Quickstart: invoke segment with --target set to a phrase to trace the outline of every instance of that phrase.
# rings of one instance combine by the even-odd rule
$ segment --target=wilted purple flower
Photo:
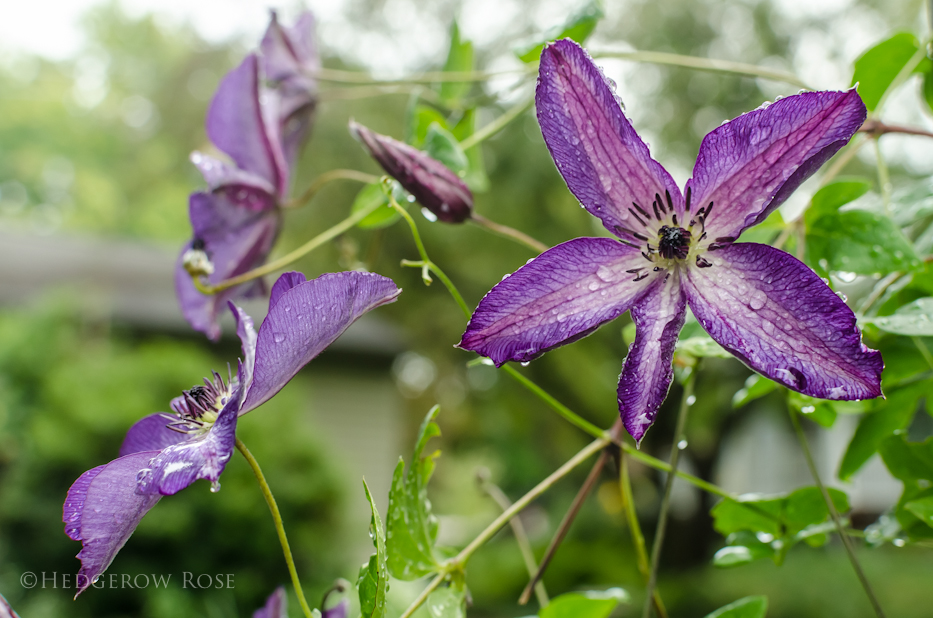
[[[287,597],[284,587],[279,586],[268,598],[264,606],[254,612],[252,618],[287,618]]]
[[[78,575],[78,594],[103,573],[148,510],[163,496],[176,493],[199,479],[209,479],[215,492],[219,488],[218,479],[234,450],[237,419],[271,398],[304,366],[346,330],[349,325],[371,309],[394,301],[400,291],[390,279],[372,273],[348,272],[326,274],[308,282],[299,272],[284,273],[272,287],[269,311],[257,334],[248,315],[230,302],[244,353],[235,376],[224,378],[215,372],[200,386],[192,387],[170,403],[174,414],[157,413],[139,420],[128,432],[116,460],[86,472],[70,488],[64,506],[63,518],[68,536],[84,544],[78,556],[83,565]]]
[[[623,113],[610,85],[585,51],[569,39],[549,45],[542,53],[536,99],[537,113],[546,144],[571,191],[619,239],[577,238],[550,249],[495,286],[478,305],[459,346],[489,356],[498,366],[508,361],[528,361],[555,347],[580,339],[631,308],[637,336],[626,357],[618,388],[618,403],[625,428],[640,442],[667,393],[672,377],[672,357],[688,304],[711,337],[754,370],[792,389],[811,396],[844,401],[880,396],[881,355],[862,345],[854,314],[811,269],[787,253],[766,245],[734,242],[745,229],[762,221],[852,137],[867,115],[857,92],[810,92],[788,97],[743,115],[715,129],[704,138],[693,173],[683,196],[668,172],[656,162]]]
[[[365,127],[351,120],[349,127],[351,133],[390,176],[394,178],[426,208],[440,220],[449,223],[461,223],[472,216],[473,197],[468,187],[459,176],[439,161],[412,147],[390,137],[376,133]]]
[[[261,45],[261,55],[251,54],[222,80],[208,110],[206,122],[207,135],[217,148],[229,156],[235,165],[230,165],[198,152],[192,154],[191,160],[204,176],[210,191],[192,193],[189,202],[189,213],[194,233],[193,239],[183,249],[176,265],[175,283],[184,316],[194,328],[216,340],[221,335],[216,315],[227,301],[234,298],[263,294],[266,288],[261,280],[229,289],[212,296],[202,295],[191,282],[191,276],[206,275],[208,283],[215,284],[248,271],[264,263],[277,237],[281,222],[280,207],[287,197],[291,170],[301,145],[309,131],[317,98],[317,88],[311,74],[320,64],[312,36],[313,18],[310,13],[303,14],[293,28],[281,28],[274,13]]]

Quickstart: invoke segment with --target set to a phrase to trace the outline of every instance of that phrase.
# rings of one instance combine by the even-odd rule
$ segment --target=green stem
[[[607,433],[595,425],[586,420],[571,410],[536,384],[516,370],[513,366],[506,364],[500,368],[540,398],[563,418],[580,429],[594,437],[600,438],[606,437]]]
[[[601,438],[592,442],[531,490],[514,503],[490,524],[469,544],[456,556],[444,564],[438,574],[404,612],[400,618],[409,618],[425,601],[432,591],[438,587],[452,572],[462,569],[473,553],[493,536],[516,515],[533,501],[579,465],[609,444],[610,440],[606,438]]]
[[[885,291],[904,274],[896,271],[887,275],[876,283],[869,295],[855,311],[856,315],[861,316],[865,315],[874,303],[883,295]]]
[[[642,616],[646,618],[650,616],[657,579],[660,556],[663,544],[671,499],[673,485],[676,474],[669,473],[666,480],[664,496],[661,503],[658,521],[653,546],[645,603]],[[684,430],[688,410],[692,404],[694,386],[696,375],[696,367],[694,367],[685,382],[671,450],[670,463],[671,470],[676,473],[682,448],[680,444],[684,437]]]
[[[432,84],[442,82],[476,82],[485,81],[506,75],[520,73],[530,73],[537,70],[537,64],[532,64],[521,68],[503,71],[445,71],[427,72],[411,77],[384,80],[375,78],[365,73],[322,68],[313,72],[313,77],[321,81],[367,85],[394,85],[417,84]]]
[[[379,181],[379,177],[352,169],[334,169],[323,173],[314,179],[305,191],[298,197],[286,203],[284,208],[293,208],[304,205],[312,199],[321,188],[327,184],[336,180],[351,180],[366,183],[373,183]]]
[[[806,438],[796,413],[792,410],[790,415],[799,441],[812,476],[821,492],[851,564],[878,618],[884,618],[885,615],[876,596],[869,582],[862,569],[844,525],[827,490],[820,477]]]
[[[429,258],[414,220],[406,210],[400,206],[392,195],[388,194],[390,205],[405,219],[409,226],[415,242],[421,262],[403,261],[403,265],[410,266],[419,266],[434,273],[440,279],[465,315],[468,320],[472,313],[460,293],[446,274],[434,263]],[[430,285],[430,277],[423,276],[426,285]]]
[[[510,227],[497,223],[479,215],[474,212],[468,220],[496,234],[513,240],[539,253],[549,250],[548,246],[520,231]]]
[[[646,543],[637,517],[630,480],[628,461],[629,454],[623,453],[621,458],[620,473],[620,487],[623,505],[628,525],[636,553],[637,565],[644,578],[647,586],[649,575],[649,560],[646,547]],[[667,618],[667,613],[659,592],[656,588],[653,594],[655,609],[660,618]]]
[[[493,121],[471,135],[460,143],[461,148],[465,151],[490,137],[502,129],[534,104],[534,98],[529,98],[506,111]]]
[[[345,232],[364,219],[370,214],[379,208],[385,206],[382,202],[377,202],[352,214],[341,222],[315,237],[300,247],[280,258],[235,277],[220,282],[214,285],[203,284],[197,277],[191,278],[198,290],[205,294],[211,295],[276,271],[289,265],[340,234]]]
[[[633,51],[631,52],[593,52],[593,58],[615,58],[639,62],[677,66],[700,70],[758,77],[786,83],[808,90],[814,89],[791,73],[744,63],[696,57],[663,52],[645,51]]]
[[[268,504],[281,545],[285,559],[299,603],[306,618],[312,618],[312,612],[305,598],[297,573],[280,514],[275,500],[258,463],[245,445],[240,439],[236,438],[236,448],[244,457],[251,468],[260,486],[263,496]]]
[[[912,340],[914,344],[920,352],[929,367],[933,370],[933,357],[924,342],[917,336],[913,336]]]
[[[886,215],[890,215],[891,201],[891,187],[889,171],[881,152],[880,141],[874,138],[874,147],[876,158],[876,163],[880,188],[882,196],[884,211]]]

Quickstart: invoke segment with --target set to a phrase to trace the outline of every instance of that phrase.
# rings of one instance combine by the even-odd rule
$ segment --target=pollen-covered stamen
[[[691,232],[680,227],[666,226],[660,227],[659,234],[658,254],[665,259],[685,259],[690,251]]]
[[[184,391],[181,396],[175,398],[171,403],[171,408],[176,414],[166,426],[172,430],[184,433],[197,433],[209,430],[228,401],[234,386],[232,375],[226,382],[215,370],[211,379],[205,378],[204,385],[198,385]]]

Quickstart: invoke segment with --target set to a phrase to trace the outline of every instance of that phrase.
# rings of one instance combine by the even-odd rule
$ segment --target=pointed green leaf
[[[439,564],[434,555],[434,545],[437,533],[437,522],[431,511],[426,488],[434,469],[435,459],[440,453],[423,454],[427,443],[431,438],[440,435],[440,429],[434,421],[439,409],[435,405],[428,413],[423,421],[412,457],[412,463],[406,473],[404,461],[401,457],[394,473],[390,494],[387,521],[388,547],[388,568],[393,577],[407,581],[413,580],[439,569]]]
[[[600,19],[604,16],[601,0],[591,0],[570,16],[566,22],[561,26],[549,29],[541,38],[521,46],[516,50],[516,54],[524,63],[537,62],[546,43],[557,39],[570,38],[582,45],[588,36],[592,33]]]
[[[933,436],[922,443],[907,442],[905,435],[895,435],[884,440],[879,447],[879,451],[886,466],[893,476],[905,482],[912,482],[920,480],[933,481]]]
[[[734,358],[732,355],[705,333],[703,333],[684,339],[677,340],[676,351],[697,358],[711,357],[726,358]]]
[[[831,517],[822,493],[818,487],[805,487],[792,492],[787,498],[783,514],[784,527],[788,535],[796,535],[808,527],[828,521]],[[828,492],[837,512],[841,514],[848,512],[850,508],[847,495],[838,489],[828,488]]]
[[[877,401],[872,410],[863,416],[843,457],[838,474],[840,480],[847,480],[864,465],[877,450],[882,441],[908,425],[912,419],[916,410],[918,401],[931,386],[928,380],[888,393],[886,400]]]
[[[425,105],[417,104],[411,108],[409,120],[408,133],[407,132],[406,142],[416,148],[421,149],[425,148],[425,144],[430,126],[435,123],[445,128],[447,127],[447,121],[446,117],[434,108]],[[458,139],[462,139],[458,135]]]
[[[733,408],[739,408],[774,391],[778,387],[777,383],[758,374],[752,374],[746,381],[744,387],[736,392],[732,399],[732,404]]]
[[[872,324],[881,330],[895,334],[909,336],[933,336],[933,297],[923,297],[899,308],[892,315],[875,317],[863,318],[861,322]]]
[[[361,567],[357,584],[362,616],[366,618],[386,618],[386,600],[388,589],[388,574],[386,562],[386,541],[384,529],[376,507],[369,489],[364,479],[364,489],[372,511],[371,532],[376,553],[372,555],[368,563]]]
[[[431,593],[425,603],[426,610],[431,618],[466,618],[466,598],[465,589],[461,586],[452,586],[437,589]]]
[[[813,197],[810,205],[805,214],[805,221],[808,227],[822,216],[836,213],[840,207],[857,199],[869,191],[872,185],[870,181],[859,178],[837,180],[821,188]]]
[[[482,147],[476,145],[465,151],[468,162],[468,167],[463,179],[473,193],[481,193],[489,190],[490,182],[485,170]],[[462,142],[474,134],[476,119],[476,108],[469,108],[464,111],[460,119],[451,131],[458,142]]]
[[[381,182],[366,184],[358,193],[351,207],[351,214],[378,204],[382,204],[383,208],[377,208],[356,225],[363,229],[376,229],[389,226],[399,219],[400,215],[389,205],[389,201]],[[393,193],[401,191],[401,187],[393,180]]]
[[[738,600],[723,607],[707,615],[705,618],[765,618],[767,610],[767,597],[763,596],[750,596]]]
[[[451,26],[450,34],[451,40],[449,51],[443,70],[445,72],[468,72],[473,70],[474,62],[474,56],[472,43],[468,41],[461,41],[458,24],[454,21]],[[440,98],[449,103],[458,101],[468,93],[472,86],[472,82],[443,82],[440,87]]]
[[[920,499],[905,503],[905,508],[913,514],[920,520],[929,526],[933,528],[933,496]]]
[[[428,155],[442,163],[453,171],[459,174],[464,173],[468,166],[467,158],[453,134],[436,121],[429,126],[425,139],[425,149]]]
[[[620,603],[628,603],[630,598],[627,592],[620,588],[611,588],[604,591],[594,591],[566,593],[551,600],[550,604],[540,610],[539,618],[607,618]]]
[[[712,508],[711,513],[714,519],[714,528],[723,536],[742,530],[758,531],[777,536],[781,535],[780,518],[785,499],[783,495],[773,496],[767,496],[760,494],[746,494],[738,497],[738,501],[728,500],[723,500]]]
[[[922,263],[916,254],[911,243],[889,217],[864,210],[850,210],[820,217],[809,227],[806,241],[807,263],[819,271],[840,271],[864,274],[886,273],[894,271],[910,272],[921,268]]]
[[[855,61],[852,85],[858,84],[858,91],[869,112],[874,110],[897,75],[919,50],[919,41],[912,33],[899,33],[869,49]]]

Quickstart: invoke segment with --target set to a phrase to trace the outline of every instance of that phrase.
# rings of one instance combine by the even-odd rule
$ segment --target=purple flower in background
[[[478,305],[459,346],[489,356],[498,366],[508,361],[528,361],[553,348],[580,339],[631,308],[637,335],[625,360],[618,387],[618,404],[625,428],[639,442],[653,422],[672,380],[672,358],[688,305],[710,336],[751,368],[793,390],[815,397],[845,401],[880,396],[881,354],[862,345],[854,314],[810,268],[785,252],[766,245],[735,242],[744,230],[764,220],[803,182],[848,141],[867,116],[865,107],[854,89],[844,92],[809,92],[788,97],[745,114],[713,130],[703,139],[693,174],[683,195],[668,172],[655,161],[624,115],[611,86],[580,45],[566,39],[548,46],[542,54],[536,97],[537,113],[544,139],[564,179],[581,204],[618,238],[577,238],[546,251],[495,286]]]
[[[18,614],[14,611],[3,596],[4,595],[0,594],[0,618],[20,618]]]
[[[213,491],[219,489],[218,479],[234,450],[237,419],[271,398],[305,365],[344,332],[349,325],[371,309],[395,300],[400,291],[390,279],[372,273],[348,272],[326,274],[308,282],[299,272],[284,273],[272,288],[268,313],[257,334],[248,315],[230,302],[244,353],[235,375],[224,378],[215,372],[200,385],[189,389],[171,402],[172,414],[158,413],[139,420],[128,432],[116,460],[86,472],[69,489],[63,512],[66,534],[84,545],[78,555],[82,565],[77,580],[79,594],[104,572],[146,512],[164,496],[176,493],[201,478],[211,481]]]
[[[461,223],[472,216],[473,197],[468,187],[459,176],[439,161],[413,147],[387,136],[376,133],[351,120],[349,127],[351,133],[390,176],[394,178],[426,208],[440,220],[449,223]]]
[[[313,18],[310,13],[303,14],[293,28],[282,28],[273,14],[258,55],[251,54],[222,80],[208,110],[206,122],[207,135],[216,147],[232,159],[233,166],[198,152],[193,153],[191,158],[211,190],[192,194],[189,201],[189,213],[194,233],[193,238],[183,249],[176,264],[175,285],[184,316],[192,326],[215,340],[220,336],[218,313],[229,299],[266,293],[264,283],[260,280],[229,289],[212,296],[200,294],[190,277],[206,275],[209,283],[215,284],[248,271],[264,263],[277,237],[281,222],[280,207],[287,197],[291,171],[301,145],[308,135],[317,99],[317,87],[310,74],[320,66],[312,34]]]
[[[254,612],[252,618],[287,618],[287,597],[284,587],[279,586],[268,598],[264,606]]]

